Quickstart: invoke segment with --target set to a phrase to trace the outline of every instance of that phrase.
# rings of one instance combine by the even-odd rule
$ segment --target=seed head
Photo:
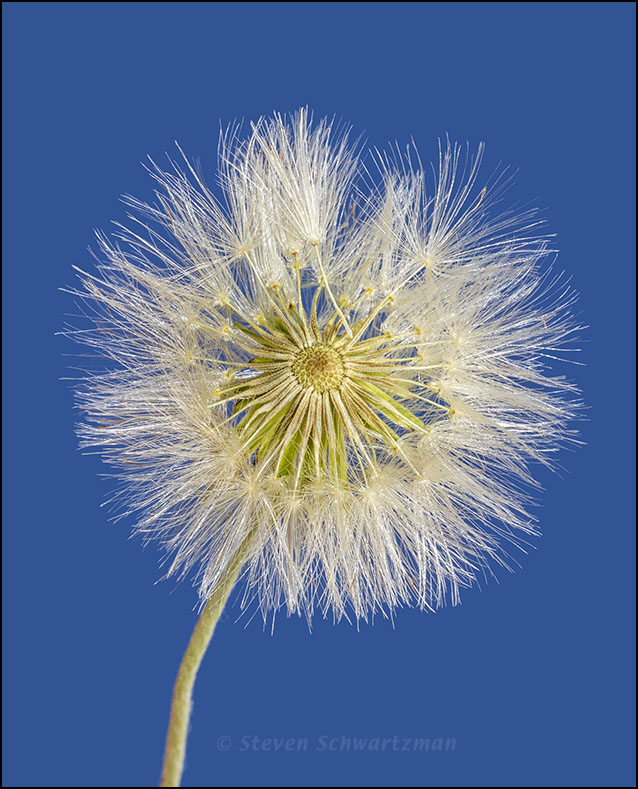
[[[92,325],[67,330],[109,361],[106,369],[90,372],[77,387],[85,418],[79,429],[83,446],[96,448],[121,471],[123,514],[138,513],[137,532],[160,539],[170,556],[168,575],[197,568],[201,598],[207,600],[240,550],[247,556],[245,602],[255,595],[264,613],[282,607],[311,616],[316,604],[340,617],[350,608],[358,618],[408,602],[433,610],[506,558],[502,547],[536,531],[523,487],[534,484],[528,465],[534,460],[548,465],[560,444],[575,438],[569,423],[579,406],[573,384],[552,375],[547,363],[570,351],[576,329],[569,311],[574,298],[566,284],[550,274],[546,258],[553,253],[534,210],[494,212],[507,181],[498,173],[487,188],[475,189],[482,149],[473,158],[457,146],[443,147],[432,186],[409,155],[376,156],[380,178],[367,195],[358,179],[365,172],[345,133],[301,110],[291,118],[260,119],[245,139],[235,127],[222,137],[220,168],[224,207],[186,160],[165,173],[152,162],[148,170],[160,186],[154,206],[127,197],[138,229],[120,227],[113,241],[97,235],[104,261],[95,274],[81,272],[84,313]]]

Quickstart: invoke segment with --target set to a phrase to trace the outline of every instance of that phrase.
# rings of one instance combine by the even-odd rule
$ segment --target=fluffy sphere
[[[569,312],[574,299],[567,285],[549,272],[550,243],[534,210],[496,212],[508,179],[498,173],[485,188],[476,188],[481,150],[473,157],[458,146],[443,145],[432,183],[410,155],[374,155],[379,177],[372,178],[346,133],[302,110],[291,117],[260,119],[245,138],[235,126],[223,135],[220,150],[221,202],[186,159],[165,172],[151,162],[148,170],[159,186],[153,206],[126,197],[134,223],[111,238],[98,234],[101,258],[95,273],[80,272],[83,313],[90,323],[67,330],[109,363],[88,373],[77,386],[84,417],[79,429],[83,447],[99,450],[120,472],[122,512],[137,514],[137,532],[160,541],[169,555],[168,574],[194,572],[203,601],[210,596],[240,552],[246,558],[246,598],[256,597],[264,615],[283,607],[310,617],[315,609],[360,617],[408,603],[431,609],[458,598],[460,589],[508,558],[504,550],[537,530],[528,511],[531,461],[550,465],[560,444],[574,439],[570,424],[579,406],[575,386],[552,374],[547,364],[570,350],[577,329]]]

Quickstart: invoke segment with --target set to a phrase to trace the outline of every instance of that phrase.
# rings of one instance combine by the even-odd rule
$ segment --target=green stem
[[[235,560],[228,568],[225,577],[207,602],[196,625],[182,660],[174,686],[160,787],[179,787],[184,766],[186,743],[192,703],[192,691],[198,670],[224,606],[241,571],[246,555],[245,551],[240,550]]]

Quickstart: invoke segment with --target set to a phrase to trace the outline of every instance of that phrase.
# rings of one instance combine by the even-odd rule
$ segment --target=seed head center
[[[321,343],[317,343],[299,351],[291,366],[292,372],[299,384],[305,388],[312,388],[316,391],[322,393],[340,387],[344,376],[344,365],[343,358],[340,352],[331,346]]]

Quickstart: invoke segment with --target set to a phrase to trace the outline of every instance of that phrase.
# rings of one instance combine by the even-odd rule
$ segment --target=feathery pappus
[[[116,496],[124,515],[136,514],[136,532],[159,541],[168,553],[168,575],[194,572],[202,601],[207,600],[239,556],[245,564],[246,600],[256,598],[264,614],[282,608],[311,617],[315,609],[360,618],[407,603],[429,609],[458,601],[460,588],[469,586],[538,529],[528,511],[535,482],[529,467],[536,462],[551,466],[559,446],[576,439],[572,424],[580,406],[576,387],[551,367],[573,348],[578,327],[571,313],[575,296],[564,279],[551,273],[552,244],[535,209],[503,210],[498,207],[510,177],[497,172],[483,188],[477,181],[482,153],[444,142],[431,176],[414,155],[370,153],[377,176],[343,129],[302,111],[260,119],[245,136],[234,126],[222,135],[219,152],[221,201],[185,157],[164,171],[152,162],[147,169],[158,185],[152,206],[127,196],[131,227],[120,226],[112,239],[98,233],[101,261],[94,273],[80,272],[83,312],[90,325],[66,330],[108,362],[78,382],[81,446],[101,452],[125,483]]]

